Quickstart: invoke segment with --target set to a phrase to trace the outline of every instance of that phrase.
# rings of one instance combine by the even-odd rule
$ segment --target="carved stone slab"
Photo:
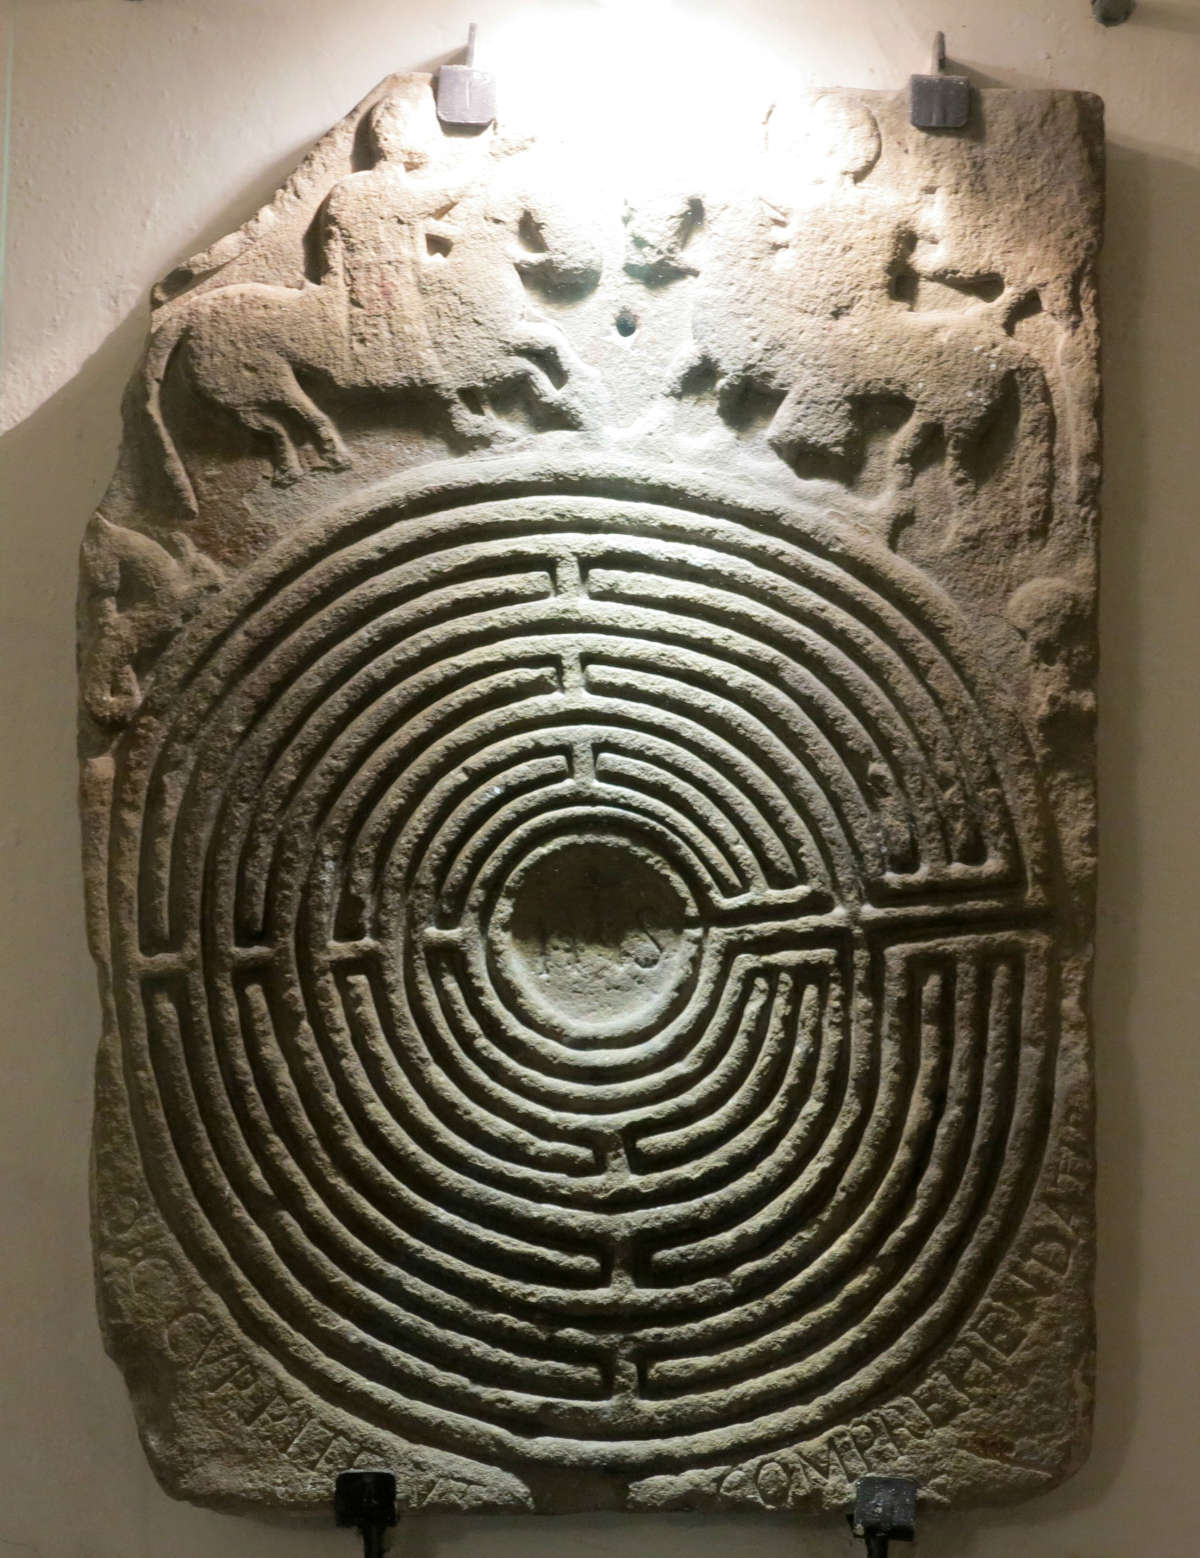
[[[963,133],[925,135],[908,126],[906,94],[826,93],[778,107],[748,139],[733,171],[584,177],[570,150],[500,129],[451,137],[437,125],[428,77],[392,77],[320,143],[272,204],[158,288],[146,357],[129,390],[119,472],[83,540],[80,619],[82,786],[89,921],[104,1010],[95,1131],[95,1241],[104,1336],[127,1378],[147,1452],[169,1492],[223,1506],[317,1512],[344,1467],[392,1466],[408,1508],[839,1508],[863,1471],[910,1471],[935,1504],[1011,1498],[1047,1489],[1085,1455],[1091,1401],[1092,1109],[1087,1010],[1092,920],[1094,607],[1098,464],[1095,294],[1102,142],[1098,101],[1061,92],[982,92]]]

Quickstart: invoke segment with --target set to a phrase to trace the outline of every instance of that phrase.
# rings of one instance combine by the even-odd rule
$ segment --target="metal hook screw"
[[[945,33],[939,29],[934,35],[932,50],[930,74],[936,76],[944,74],[946,63]]]

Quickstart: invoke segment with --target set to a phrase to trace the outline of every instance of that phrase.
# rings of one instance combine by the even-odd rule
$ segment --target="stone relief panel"
[[[928,135],[909,128],[904,94],[827,92],[773,109],[725,173],[700,167],[583,178],[567,147],[501,124],[470,138],[441,129],[427,76],[392,77],[317,146],[270,206],[157,288],[145,360],[129,387],[119,468],[82,544],[80,604],[80,739],[88,922],[103,1004],[92,1178],[98,1291],[106,1343],[126,1376],[148,1456],[169,1492],[225,1507],[315,1513],[349,1466],[393,1467],[407,1508],[517,1510],[840,1507],[864,1471],[908,1471],[932,1504],[1020,1498],[1061,1481],[1086,1454],[1091,1409],[1092,1099],[1087,1007],[1092,933],[1100,104],[1083,93],[983,91],[966,132]]]

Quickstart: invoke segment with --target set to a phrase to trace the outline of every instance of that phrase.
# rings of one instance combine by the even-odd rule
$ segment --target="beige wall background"
[[[1200,1441],[1198,1354],[1200,1096],[1200,695],[1200,0],[1142,0],[1131,24],[1106,31],[1080,0],[690,0],[240,0],[0,0],[0,53],[12,46],[11,151],[0,417],[0,693],[0,1055],[0,1549],[52,1558],[314,1558],[356,1551],[348,1533],[282,1530],[173,1504],[156,1488],[139,1449],[120,1378],[103,1354],[93,1311],[87,1229],[87,1140],[97,1004],[82,929],[74,799],[72,619],[76,544],[115,460],[120,392],[141,347],[150,284],[180,258],[240,223],[292,168],[307,145],[389,70],[429,66],[460,45],[470,19],[511,103],[566,117],[620,154],[645,156],[678,135],[719,137],[724,112],[808,84],[895,86],[925,64],[934,27],[946,28],[950,55],[985,82],[1089,88],[1106,98],[1111,147],[1105,283],[1107,464],[1102,588],[1102,882],[1096,989],[1100,1108],[1099,1400],[1092,1460],[1069,1486],[1019,1509],[925,1518],[918,1549],[929,1558],[1132,1558],[1190,1548]],[[408,1558],[550,1558],[567,1547],[598,1558],[638,1549],[653,1558],[850,1554],[849,1535],[833,1521],[665,1517],[410,1519],[394,1547]]]

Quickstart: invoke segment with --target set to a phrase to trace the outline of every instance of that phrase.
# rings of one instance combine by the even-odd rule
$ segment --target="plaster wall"
[[[390,69],[431,68],[459,45],[472,19],[509,100],[588,130],[596,157],[652,157],[678,136],[703,137],[720,156],[723,120],[801,84],[891,87],[924,65],[934,27],[945,27],[950,57],[992,84],[1089,88],[1106,98],[1110,141],[1109,220],[1105,266],[1106,475],[1102,589],[1101,904],[1096,993],[1100,1103],[1100,1399],[1092,1460],[1070,1485],[1020,1509],[928,1518],[920,1537],[925,1555],[1128,1558],[1182,1544],[1200,1432],[1196,1316],[1200,977],[1194,777],[1200,762],[1200,506],[1196,449],[1200,400],[1200,89],[1200,0],[1143,0],[1130,25],[1102,30],[1082,0],[1018,4],[785,0],[551,0],[412,3],[402,0],[10,0],[0,7],[0,94],[11,48],[11,129],[0,367],[0,996],[0,1489],[0,1545],[53,1558],[137,1558],[168,1549],[179,1558],[307,1558],[355,1551],[346,1534],[283,1531],[175,1505],[157,1490],[139,1451],[122,1383],[101,1349],[92,1301],[87,1228],[87,1140],[97,1005],[82,930],[74,792],[73,604],[76,545],[115,459],[121,389],[141,347],[150,284],[178,260],[233,227],[270,195],[310,142]],[[407,1555],[543,1558],[571,1543],[603,1558],[634,1543],[653,1558],[850,1552],[845,1530],[783,1518],[662,1518],[412,1519],[396,1547]]]

